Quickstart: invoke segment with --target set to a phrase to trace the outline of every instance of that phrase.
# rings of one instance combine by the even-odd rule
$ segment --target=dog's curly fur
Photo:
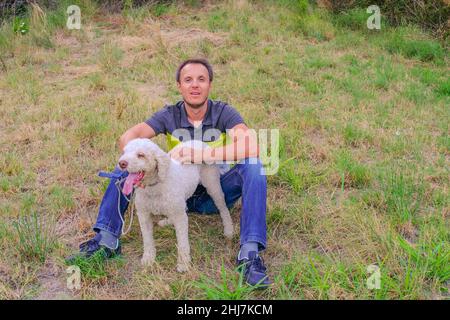
[[[224,226],[224,234],[227,238],[231,238],[233,234],[233,227],[231,217],[225,202],[224,194],[221,188],[219,169],[213,165],[195,165],[191,164],[183,165],[173,159],[149,139],[138,138],[130,141],[124,148],[124,153],[118,161],[127,161],[127,169],[129,173],[144,172],[143,187],[136,188],[135,204],[143,238],[144,250],[143,256],[141,261],[143,265],[151,265],[155,260],[156,252],[153,237],[153,226],[152,215],[165,215],[165,219],[161,220],[158,224],[162,226],[170,224],[174,224],[178,245],[178,252],[177,271],[182,272],[187,271],[191,260],[190,255],[190,248],[188,238],[188,219],[186,209],[186,200],[193,195],[199,183],[204,186],[219,210]],[[186,142],[182,144],[191,147],[199,147],[199,144],[192,144],[192,142]],[[208,147],[200,142],[200,147]]]

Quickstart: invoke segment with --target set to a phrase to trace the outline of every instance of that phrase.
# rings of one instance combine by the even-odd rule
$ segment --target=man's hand
[[[181,146],[176,147],[169,152],[169,155],[174,159],[182,163],[193,163],[197,164],[204,163],[210,164],[217,163],[223,163],[223,161],[236,161],[247,158],[259,156],[259,148],[258,148],[256,132],[254,130],[250,130],[245,124],[239,124],[227,131],[233,143],[230,143],[225,146],[215,148],[195,149],[189,147]]]
[[[171,158],[183,164],[191,163],[200,164],[205,160],[204,158],[204,154],[203,150],[199,149],[189,148],[191,147],[179,146],[181,147],[176,147],[169,151],[169,156],[170,154]]]

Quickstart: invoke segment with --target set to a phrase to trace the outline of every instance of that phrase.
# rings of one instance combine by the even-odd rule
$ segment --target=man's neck
[[[207,99],[203,105],[203,106],[195,108],[191,106],[187,103],[185,102],[184,104],[188,119],[191,122],[201,122],[204,118],[206,114],[208,107],[208,101]]]

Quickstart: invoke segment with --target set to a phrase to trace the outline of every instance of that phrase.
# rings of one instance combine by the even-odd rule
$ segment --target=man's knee
[[[241,166],[240,167],[241,174],[245,177],[254,179],[258,179],[262,181],[266,181],[266,177],[265,173],[264,168],[259,158],[255,157],[253,158],[247,158],[240,161],[237,165]]]

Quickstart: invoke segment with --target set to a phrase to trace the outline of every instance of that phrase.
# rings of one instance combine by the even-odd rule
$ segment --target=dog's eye
[[[140,158],[145,158],[145,154],[141,152],[139,152],[138,154],[137,152],[137,157]]]

